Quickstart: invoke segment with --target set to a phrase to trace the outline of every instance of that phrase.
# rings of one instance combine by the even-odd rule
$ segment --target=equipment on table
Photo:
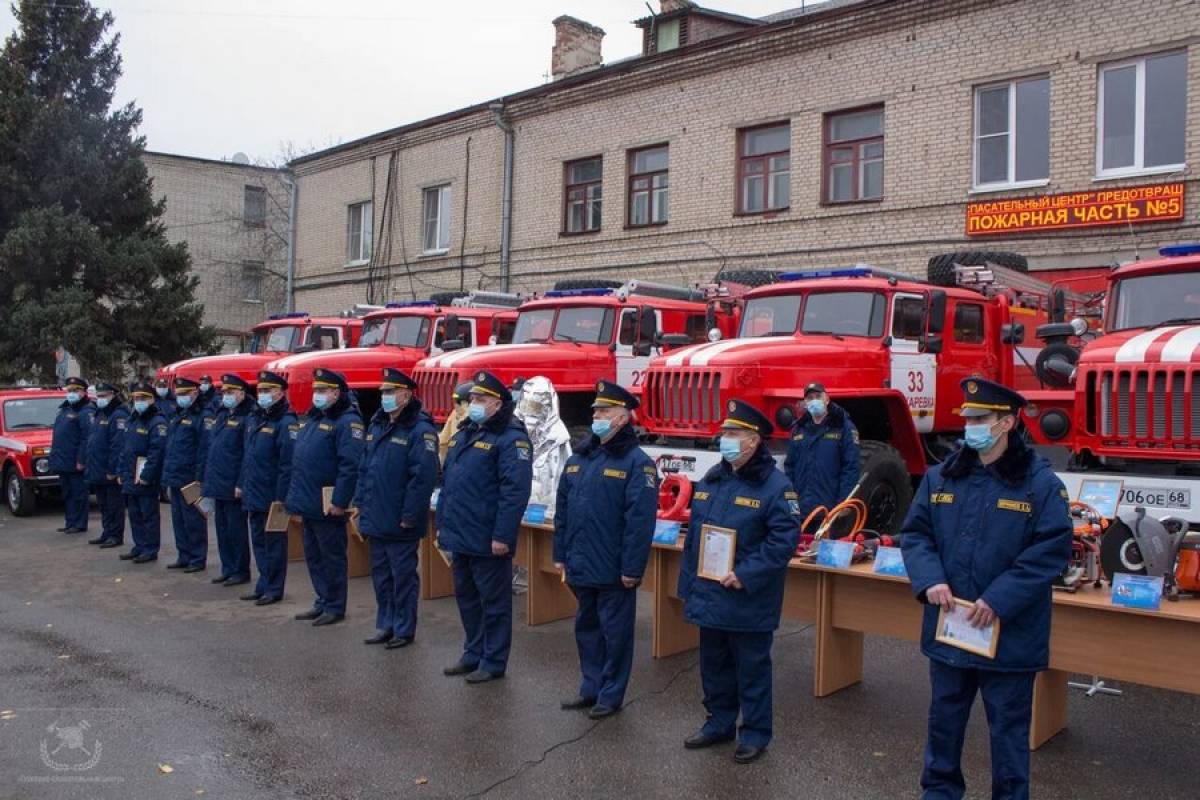
[[[687,476],[676,473],[667,473],[661,481],[658,494],[658,519],[686,523],[690,518],[690,504],[693,494],[693,483]]]
[[[1200,593],[1200,542],[1189,538],[1187,521],[1174,517],[1154,518],[1147,516],[1145,508],[1137,507],[1132,515],[1127,514],[1118,516],[1104,533],[1100,543],[1100,562],[1105,576],[1110,579],[1119,572],[1163,578],[1163,596],[1172,601],[1178,600],[1181,592]]]
[[[1073,593],[1082,586],[1090,583],[1096,588],[1100,587],[1102,580],[1100,557],[1100,544],[1103,532],[1110,526],[1110,520],[1106,518],[1092,505],[1079,501],[1073,501],[1068,505],[1074,528],[1071,556],[1066,567],[1056,580],[1053,588]]]
[[[864,472],[845,500],[828,509],[823,506],[815,507],[800,525],[801,534],[796,556],[805,561],[815,560],[821,540],[825,538],[841,541],[853,541],[855,545],[853,562],[874,558],[879,546],[896,546],[898,539],[864,527],[869,516],[866,504],[855,496],[869,474]],[[854,514],[848,532],[840,536],[831,535],[832,526],[842,515]],[[815,532],[809,533],[810,525],[820,520]]]

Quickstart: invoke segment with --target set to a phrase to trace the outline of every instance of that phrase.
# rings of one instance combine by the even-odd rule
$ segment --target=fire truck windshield
[[[384,339],[385,334],[387,330],[387,319],[373,319],[365,322],[360,336],[358,347],[373,347],[379,345]]]
[[[739,338],[750,338],[774,335],[792,335],[795,331],[803,295],[778,295],[751,299],[746,305],[739,334]]]
[[[610,308],[595,306],[574,306],[558,309],[540,309],[521,312],[518,317],[512,343],[544,342],[552,339],[557,341],[592,344],[608,343],[612,335],[614,324],[614,311]]]
[[[51,397],[41,397],[37,398],[17,399],[4,402],[3,407],[4,429],[8,431],[37,429],[53,427],[57,412],[62,402],[61,398]]]
[[[1115,331],[1174,323],[1200,322],[1200,272],[1177,272],[1173,273],[1149,275],[1120,280],[1115,288],[1115,302],[1108,330]]]
[[[269,328],[254,331],[248,350],[249,353],[272,352],[291,353],[303,342],[304,329],[299,326],[276,326]]]
[[[828,334],[838,336],[877,337],[883,334],[885,301],[882,294],[875,292],[854,291],[850,292],[827,292],[810,294],[805,305],[800,332],[807,334]]]

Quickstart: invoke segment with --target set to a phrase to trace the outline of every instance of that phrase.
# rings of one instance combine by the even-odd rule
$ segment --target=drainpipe
[[[295,248],[297,198],[298,188],[293,175],[282,180],[290,190],[289,205],[289,216],[287,250],[286,287],[286,313],[294,313]]]
[[[505,133],[501,222],[500,265],[500,292],[508,292],[510,284],[510,247],[512,204],[514,137],[514,127],[504,119],[505,106],[501,101],[491,103],[488,107],[492,114],[494,123]]]

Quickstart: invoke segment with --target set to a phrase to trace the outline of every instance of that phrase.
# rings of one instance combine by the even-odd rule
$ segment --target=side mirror
[[[660,346],[673,347],[677,347],[689,345],[692,343],[691,337],[686,334],[663,334],[658,337],[658,343]]]
[[[648,357],[652,352],[652,346],[650,342],[638,341],[632,347],[632,355],[635,357]]]
[[[1023,344],[1025,337],[1025,326],[1021,323],[1010,323],[1002,326],[1001,333],[1002,343],[1006,344],[1019,345]]]
[[[451,351],[461,349],[463,349],[466,345],[464,340],[460,338],[444,340],[441,346],[442,351]]]
[[[922,340],[922,345],[921,350],[926,353],[933,354],[938,354],[942,352],[944,347],[944,340],[940,334],[931,334],[926,336]]]
[[[456,340],[461,338],[459,330],[460,326],[460,322],[459,317],[455,314],[448,314],[445,318],[444,322],[443,335],[443,340]],[[443,350],[445,346],[443,342]]]
[[[1066,301],[1064,289],[1057,289],[1052,292],[1051,301],[1051,306],[1049,316],[1050,322],[1055,323],[1064,322],[1066,318]]]
[[[654,308],[649,306],[641,306],[639,310],[639,322],[637,340],[635,347],[635,356],[636,354],[637,344],[645,344],[649,348],[652,343],[656,340],[658,332],[657,327],[657,317]]]
[[[947,297],[946,292],[939,290],[935,290],[930,293],[929,313],[929,317],[927,329],[930,334],[939,334],[943,332],[944,328],[946,313]]]

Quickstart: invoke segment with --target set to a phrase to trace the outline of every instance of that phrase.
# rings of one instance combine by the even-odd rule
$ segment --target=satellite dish
[[[231,158],[232,163],[243,165],[250,165],[250,158],[243,152],[239,151],[234,154]]]

